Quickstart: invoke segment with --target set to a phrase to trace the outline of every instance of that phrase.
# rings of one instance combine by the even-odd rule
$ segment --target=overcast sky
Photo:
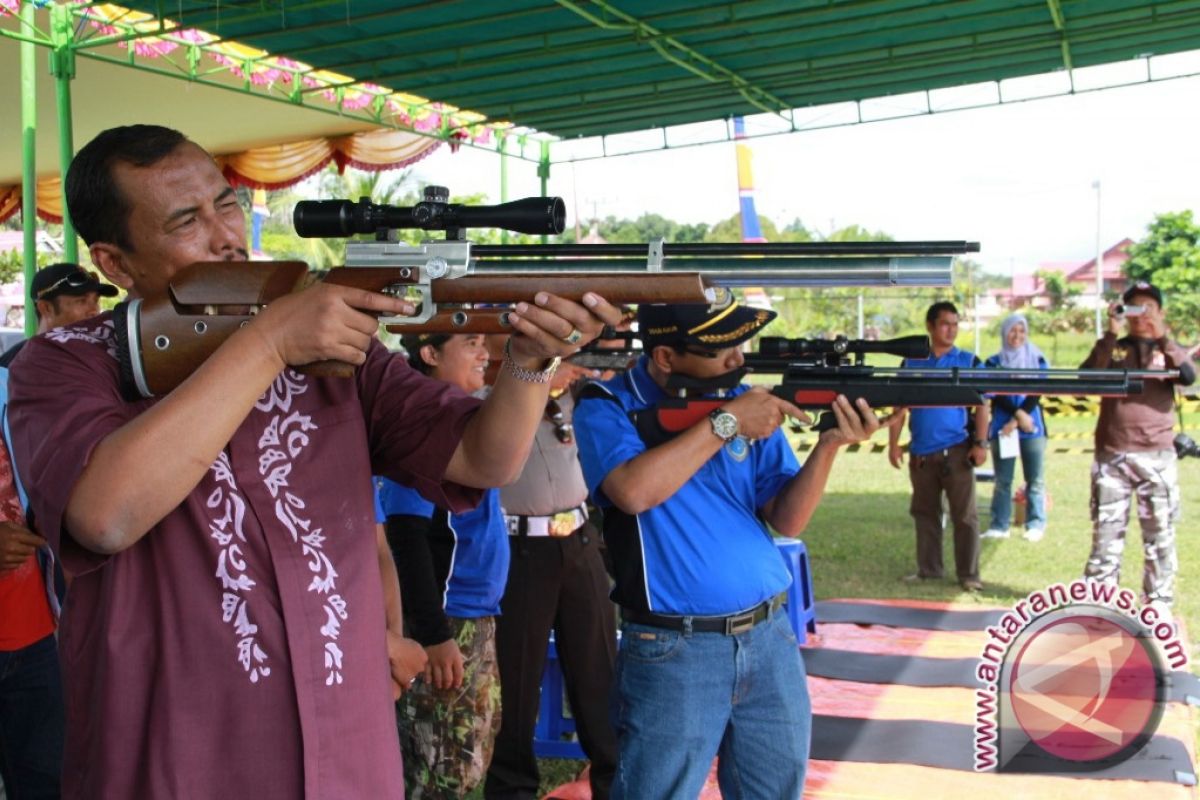
[[[1096,253],[1098,179],[1101,185],[1101,235],[1105,248],[1125,237],[1140,238],[1156,212],[1200,208],[1200,78],[1186,78],[1069,96],[755,139],[751,141],[756,202],[759,213],[782,225],[798,216],[808,228],[822,231],[854,223],[901,239],[968,239],[983,243],[979,258],[991,272],[1032,271],[1041,262],[1087,260]],[[716,222],[737,212],[737,182],[734,144],[720,144],[554,165],[549,190],[567,200],[569,225],[577,215],[635,217],[648,210],[682,222]],[[444,149],[416,166],[422,183],[448,183],[453,193],[486,192],[493,203],[499,200],[498,156],[465,148],[455,155]],[[510,159],[509,199],[539,193],[535,166]]]

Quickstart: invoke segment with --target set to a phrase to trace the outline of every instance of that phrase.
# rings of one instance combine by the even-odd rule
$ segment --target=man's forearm
[[[478,488],[494,488],[510,483],[518,478],[529,454],[537,427],[544,413],[549,393],[549,383],[538,383],[521,380],[510,374],[506,365],[501,370],[490,393],[468,424],[446,470],[446,478],[457,483]]]
[[[820,439],[805,461],[803,467],[764,508],[764,515],[768,523],[780,534],[795,538],[803,533],[820,502],[839,447]]]
[[[975,417],[974,427],[975,433],[974,437],[976,442],[987,442],[990,423],[990,410],[986,404],[978,407]]]
[[[907,409],[902,408],[895,411],[899,416],[895,423],[888,428],[888,435],[889,447],[898,445],[901,433],[907,414]]]
[[[724,442],[713,433],[709,423],[706,419],[669,441],[648,450],[613,469],[603,482],[601,488],[607,498],[625,513],[636,514],[657,506],[672,496],[706,463],[724,446]]]
[[[385,529],[382,524],[376,524],[378,558],[383,592],[387,629],[399,635],[403,636],[403,606],[398,574],[390,547],[386,538]]]
[[[64,525],[78,543],[89,550],[112,555],[133,545],[186,498],[202,478],[264,391],[269,387],[284,365],[251,325],[234,335],[185,382],[154,406],[110,434],[97,445],[70,496],[64,515]]]

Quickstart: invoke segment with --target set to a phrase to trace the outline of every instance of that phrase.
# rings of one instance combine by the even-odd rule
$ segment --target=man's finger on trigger
[[[783,411],[789,416],[802,421],[808,419],[810,420],[809,415],[802,409],[789,401],[780,399],[780,404]]]

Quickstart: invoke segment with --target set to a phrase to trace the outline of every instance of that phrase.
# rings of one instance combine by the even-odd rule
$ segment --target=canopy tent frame
[[[506,200],[509,158],[535,163],[544,193],[552,165],[734,140],[731,118],[747,116],[746,139],[966,109],[1198,75],[1200,68],[1156,70],[1151,60],[1200,47],[1200,7],[1190,0],[850,0],[830,4],[813,0],[660,0],[636,6],[636,15],[616,7],[619,0],[509,0],[505,4],[430,2],[397,7],[381,0],[332,0],[129,0],[126,8],[79,0],[0,0],[0,11],[19,9],[22,30],[0,33],[21,43],[23,208],[36,204],[34,47],[48,48],[56,91],[61,169],[73,154],[70,84],[78,56],[452,142],[500,154],[501,198]],[[1145,66],[1136,77],[1091,88],[1076,86],[1076,70],[1140,57]],[[1004,81],[1058,69],[1066,72],[1065,88],[1047,93],[1006,96]],[[945,103],[936,91],[967,85],[989,88],[985,100]],[[899,112],[875,114],[867,104],[896,95],[920,101]],[[26,270],[33,268],[34,214],[25,214]],[[64,214],[68,258],[77,258],[73,228]],[[50,8],[49,30],[36,29],[35,9]],[[701,135],[679,126],[708,122]],[[815,108],[822,115],[805,120],[799,112]],[[401,81],[404,93],[379,85]]]

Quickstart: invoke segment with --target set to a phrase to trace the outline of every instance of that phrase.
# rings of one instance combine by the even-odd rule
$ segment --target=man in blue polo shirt
[[[839,427],[822,433],[802,471],[779,426],[787,416],[808,419],[798,408],[758,387],[738,386],[712,414],[672,437],[657,425],[656,408],[665,398],[672,375],[701,380],[726,374],[744,365],[741,346],[776,315],[772,312],[735,305],[721,310],[698,306],[642,306],[637,317],[645,353],[627,373],[586,388],[574,414],[580,457],[588,486],[602,512],[616,579],[613,598],[622,608],[623,632],[613,690],[613,722],[618,737],[619,757],[612,798],[697,797],[716,754],[720,755],[719,782],[726,798],[798,798],[803,787],[811,730],[811,713],[803,666],[786,616],[778,610],[791,578],[766,525],[792,538],[802,532],[817,505],[839,447],[868,438],[881,424],[864,401],[855,407],[843,396],[833,405]]]
[[[918,572],[903,579],[911,581],[943,578],[942,536],[942,492],[946,494],[953,528],[956,575],[961,586],[969,592],[983,589],[979,574],[979,532],[976,505],[974,468],[986,463],[989,444],[988,438],[989,416],[987,406],[979,406],[972,417],[964,407],[936,408],[914,408],[910,412],[909,474],[913,489],[910,511],[915,523]],[[968,368],[980,366],[981,361],[972,353],[953,346],[958,332],[959,315],[953,302],[933,303],[927,311],[926,322],[931,344],[931,358],[906,359],[901,366],[913,368]],[[889,461],[898,470],[904,460],[898,442],[901,427],[898,423],[889,430]]]

